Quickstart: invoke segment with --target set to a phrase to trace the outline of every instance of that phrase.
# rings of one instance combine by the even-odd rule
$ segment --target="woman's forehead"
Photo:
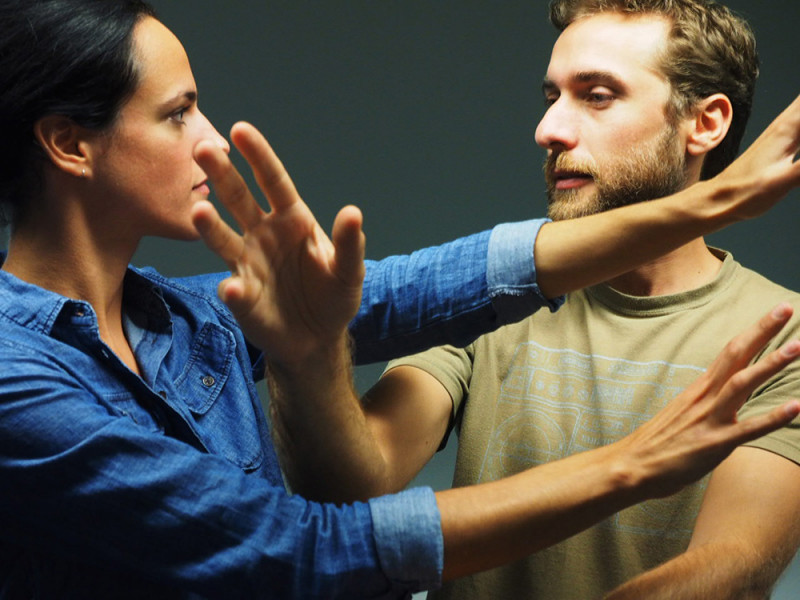
[[[133,37],[135,55],[139,72],[139,86],[135,94],[154,94],[163,98],[189,92],[196,92],[194,79],[186,52],[179,40],[166,26],[154,18],[146,17],[137,24]]]

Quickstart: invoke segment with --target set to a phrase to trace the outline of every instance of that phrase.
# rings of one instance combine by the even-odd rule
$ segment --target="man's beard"
[[[551,154],[547,157],[544,167],[548,198],[548,216],[555,221],[575,218],[670,195],[684,189],[688,180],[685,156],[678,143],[677,132],[669,125],[659,137],[645,147],[633,149],[614,159],[599,166],[595,163],[574,162],[566,153]],[[578,173],[591,176],[596,189],[591,195],[580,187],[572,189],[560,190],[556,188],[555,170]]]

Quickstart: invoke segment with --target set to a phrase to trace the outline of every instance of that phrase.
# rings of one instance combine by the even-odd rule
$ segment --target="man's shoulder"
[[[796,299],[800,299],[800,293],[773,281],[756,271],[741,264],[737,263],[737,275],[741,282],[753,288],[754,292],[772,293],[794,297]]]
[[[738,263],[737,268],[730,290],[724,295],[728,297],[724,305],[732,310],[751,310],[760,313],[766,312],[769,308],[782,302],[788,302],[798,311],[800,311],[800,293],[773,281],[761,274]]]

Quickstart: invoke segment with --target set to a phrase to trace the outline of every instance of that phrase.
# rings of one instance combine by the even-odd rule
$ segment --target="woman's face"
[[[109,132],[97,140],[101,147],[92,166],[92,177],[101,196],[96,211],[108,208],[115,222],[124,225],[126,234],[133,236],[155,235],[179,239],[195,239],[197,234],[190,218],[191,205],[209,195],[206,176],[193,157],[193,151],[198,141],[211,139],[228,150],[229,146],[198,108],[196,86],[186,53],[177,38],[159,21],[149,17],[142,20],[134,29],[134,51],[139,74],[139,85],[133,95],[122,108],[117,121]]]

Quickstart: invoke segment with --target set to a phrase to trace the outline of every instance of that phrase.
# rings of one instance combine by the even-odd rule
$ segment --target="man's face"
[[[543,89],[548,108],[536,131],[537,143],[548,150],[545,166],[550,216],[555,220],[572,218],[671,194],[685,187],[687,180],[685,160],[685,139],[674,123],[667,118],[666,108],[670,93],[670,84],[658,68],[658,57],[665,47],[668,25],[666,20],[656,17],[630,17],[609,13],[577,20],[564,31],[555,44]]]

